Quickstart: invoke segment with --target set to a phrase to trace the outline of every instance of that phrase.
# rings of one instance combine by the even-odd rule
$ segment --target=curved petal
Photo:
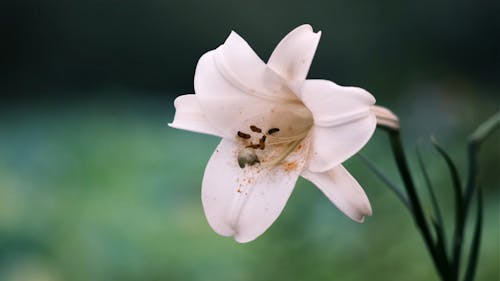
[[[308,165],[308,169],[314,172],[323,172],[329,170],[345,161],[356,153],[368,142],[376,127],[376,119],[373,113],[364,118],[356,120],[352,122],[329,128],[314,126],[312,129],[312,143],[309,156]]]
[[[233,138],[238,131],[247,130],[249,125],[255,125],[266,126],[270,119],[269,116],[275,114],[274,112],[283,112],[297,104],[296,102],[290,102],[280,99],[273,100],[247,93],[227,78],[217,65],[215,58],[219,49],[207,53],[200,58],[196,70],[194,84],[196,96],[202,109],[211,125],[223,134],[224,138]],[[249,72],[254,71],[249,68]]]
[[[206,118],[205,114],[202,111],[196,98],[194,94],[188,94],[180,96],[175,99],[174,104],[176,111],[173,122],[168,124],[170,127],[201,133],[219,136],[222,134],[212,127]]]
[[[315,184],[341,211],[354,221],[363,222],[365,216],[370,216],[372,212],[371,206],[367,197],[363,189],[341,164],[336,167],[323,173],[316,173],[305,170],[302,172],[301,176]]]
[[[299,94],[301,99],[313,114],[315,125],[320,126],[329,127],[349,122],[355,119],[362,118],[370,113],[371,106],[375,103],[375,99],[370,93],[363,89],[356,87],[348,87],[340,86],[331,81],[325,80],[312,80],[307,80],[303,83]]]
[[[273,52],[268,62],[268,66],[287,80],[304,80],[307,75],[319,42],[321,35],[321,31],[314,33],[311,26],[305,24],[296,28],[281,40]]]
[[[368,141],[372,135],[376,127],[376,119],[374,114],[370,109],[375,100],[369,93],[362,89],[354,87],[342,87],[330,81],[324,80],[306,80],[303,85],[300,92],[302,100],[306,106],[312,113],[314,121],[314,126],[312,129],[312,142],[311,151],[309,157],[308,169],[314,172],[323,172],[331,169],[340,164],[360,150]]]
[[[229,140],[222,140],[210,159],[206,168],[202,186],[202,200],[205,213],[210,226],[219,234],[225,236],[234,236],[235,240],[241,243],[252,241],[268,229],[277,218],[283,209],[294,187],[296,181],[304,166],[303,152],[292,153],[285,162],[271,169],[259,164],[242,168],[238,166],[236,157],[241,146]]]
[[[285,80],[277,74],[263,62],[243,38],[233,31],[224,43],[216,51],[214,57],[216,66],[225,78],[241,90],[248,94],[268,99],[296,99],[295,95],[288,88]]]

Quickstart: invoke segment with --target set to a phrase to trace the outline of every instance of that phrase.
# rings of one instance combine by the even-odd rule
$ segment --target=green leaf
[[[399,187],[372,162],[361,154],[357,154],[357,155],[367,167],[385,183],[395,194],[403,203],[407,208],[411,210],[411,207],[408,201],[408,200]]]
[[[476,186],[478,171],[477,155],[481,144],[482,144],[500,124],[500,111],[494,115],[484,122],[469,136],[468,147],[468,170],[467,181],[465,189],[464,202],[464,207],[466,211],[469,205]]]
[[[431,219],[436,235],[437,238],[435,247],[436,249],[436,254],[438,258],[437,261],[440,263],[439,266],[444,272],[448,272],[450,270],[449,265],[448,258],[446,250],[446,246],[444,232],[442,225],[438,225],[440,224],[436,221],[437,220]]]
[[[474,230],[470,253],[467,267],[465,273],[464,277],[464,281],[470,281],[474,280],[474,278],[478,262],[482,230],[483,215],[483,211],[482,194],[480,189],[478,187],[477,192],[477,206],[478,206],[476,218],[476,222]]]
[[[434,146],[445,161],[449,170],[452,180],[452,185],[454,190],[455,198],[455,230],[454,232],[452,249],[453,249],[452,255],[453,259],[452,260],[455,271],[454,271],[458,276],[459,269],[462,246],[463,241],[463,237],[466,215],[464,207],[464,202],[463,198],[460,178],[456,166],[447,152],[442,148],[439,145],[435,139],[431,138],[432,142]]]
[[[487,120],[480,125],[469,137],[469,142],[474,143],[482,143],[500,124],[500,111],[499,111]]]
[[[438,229],[443,230],[444,225],[442,217],[439,206],[438,205],[436,196],[434,190],[434,188],[430,180],[430,178],[424,164],[420,151],[418,144],[416,148],[416,153],[419,166],[421,170],[431,199],[431,203],[433,207],[434,213],[436,217],[436,222],[440,227]],[[444,238],[445,237],[444,233],[439,234]],[[444,240],[443,242],[445,244],[446,244]]]

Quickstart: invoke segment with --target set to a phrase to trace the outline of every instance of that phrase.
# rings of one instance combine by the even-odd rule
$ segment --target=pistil
[[[280,128],[271,128],[267,130],[267,134],[262,132],[262,129],[252,124],[249,128],[254,133],[262,134],[257,143],[251,142],[250,139],[252,138],[251,133],[249,134],[239,131],[238,131],[237,136],[246,142],[250,141],[245,147],[238,152],[238,163],[241,168],[245,168],[247,165],[252,166],[256,164],[261,164],[261,159],[264,167],[273,168],[281,163],[290,153],[294,151],[297,146],[304,140],[312,126],[307,127],[299,132],[298,134],[290,136],[280,136],[276,133],[281,132]],[[264,151],[257,154],[257,149]]]

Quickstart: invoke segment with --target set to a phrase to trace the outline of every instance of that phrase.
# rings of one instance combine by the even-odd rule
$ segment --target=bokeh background
[[[418,142],[444,208],[448,228],[452,227],[451,185],[445,165],[429,144],[429,136],[434,135],[451,154],[464,175],[466,137],[480,123],[499,109],[500,2],[494,0],[348,1],[278,1],[58,0],[1,0],[0,10],[0,281],[56,280],[438,280],[433,267],[409,214],[391,192],[355,157],[345,164],[364,187],[371,200],[375,214],[360,225],[344,217],[310,182],[300,181],[280,218],[264,235],[252,243],[241,245],[230,239],[217,236],[206,223],[200,203],[200,188],[204,167],[218,139],[167,128],[174,114],[173,99],[180,94],[193,92],[193,76],[196,62],[203,53],[220,45],[232,29],[246,39],[265,61],[283,35],[302,23],[309,23],[323,34],[309,77],[329,79],[343,85],[357,85],[367,89],[375,95],[379,104],[389,107],[400,116],[404,137],[426,208],[430,210],[420,172],[415,164],[415,148]],[[497,132],[484,145],[480,159],[485,201],[485,225],[477,280],[499,280],[499,140]],[[399,182],[384,132],[377,132],[361,153],[377,163],[393,179]]]

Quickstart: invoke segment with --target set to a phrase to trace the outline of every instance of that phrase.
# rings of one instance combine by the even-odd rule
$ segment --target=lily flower
[[[308,180],[318,187],[342,212],[354,221],[363,222],[364,217],[372,214],[370,203],[363,189],[341,164],[355,154],[368,142],[377,125],[377,111],[385,115],[386,124],[396,124],[394,117],[386,111],[376,110],[374,97],[365,90],[357,87],[344,87],[327,80],[305,80],[322,33],[313,31],[310,25],[302,25],[293,30],[277,45],[266,65],[243,39],[233,31],[221,46],[204,54],[197,64],[194,79],[195,94],[181,95],[175,101],[176,114],[170,127],[217,136],[223,138],[206,166],[202,184],[202,201],[205,214],[209,224],[220,235],[233,237],[238,242],[242,243],[254,240],[269,228],[283,210],[299,176]]]

